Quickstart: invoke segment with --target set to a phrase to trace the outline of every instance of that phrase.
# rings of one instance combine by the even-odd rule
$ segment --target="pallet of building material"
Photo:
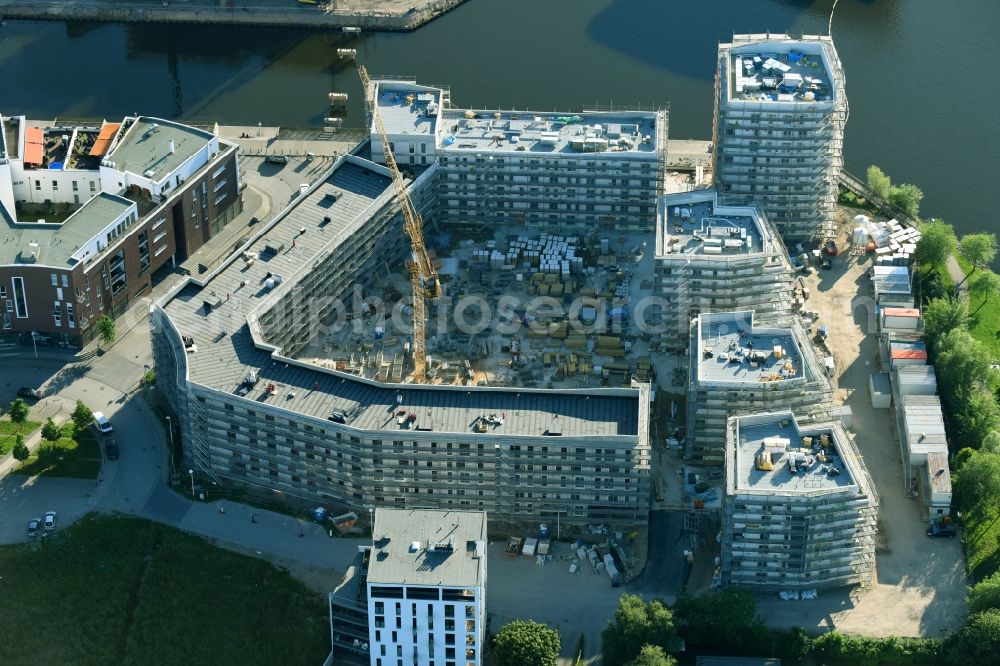
[[[562,296],[564,292],[564,288],[562,284],[551,284],[549,291],[549,295],[554,296]]]
[[[568,335],[562,343],[569,349],[586,349],[587,345],[587,340],[585,336],[581,335]]]
[[[616,336],[605,336],[599,335],[596,339],[596,343],[598,347],[603,346],[616,346],[620,344],[620,339]]]
[[[568,329],[567,323],[564,321],[560,323],[552,324],[549,327],[549,335],[554,338],[565,339],[567,335]]]
[[[531,339],[542,339],[547,337],[547,331],[543,329],[538,331],[535,327],[529,327],[527,334],[527,337]]]

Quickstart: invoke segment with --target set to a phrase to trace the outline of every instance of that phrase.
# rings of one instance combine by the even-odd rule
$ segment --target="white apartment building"
[[[478,666],[483,663],[485,628],[487,518],[485,512],[379,508],[375,510],[372,554],[368,561],[367,581],[370,666]]]
[[[814,349],[801,326],[796,321],[786,327],[757,325],[753,311],[703,313],[691,325],[686,456],[707,464],[722,464],[725,451],[727,419],[734,414],[791,410],[801,421],[813,421],[830,417],[832,401],[832,386]]]
[[[375,80],[373,93],[388,138],[399,165],[438,166],[439,221],[482,229],[501,224],[584,232],[599,229],[611,231],[648,231],[655,216],[657,196],[662,190],[667,141],[667,111],[586,111],[579,113],[457,109],[451,107],[449,91],[402,80]],[[383,162],[380,139],[372,127],[372,159]]]
[[[715,191],[702,190],[663,196],[658,204],[654,269],[657,292],[666,302],[662,317],[668,330],[664,337],[668,347],[681,348],[686,346],[691,319],[701,313],[753,309],[759,323],[789,323],[791,318],[791,301],[794,276],[785,246],[776,232],[759,210],[751,206],[720,206]]]
[[[726,445],[726,491],[723,503],[721,585],[762,590],[798,590],[869,584],[872,578],[877,528],[878,496],[860,454],[841,424],[832,422],[800,426],[790,411],[729,418]]]
[[[713,125],[714,167],[717,188],[724,204],[759,206],[787,241],[827,238],[833,229],[839,175],[843,165],[843,135],[848,113],[844,72],[830,36],[805,36],[796,39],[782,34],[734,35],[732,42],[719,45]]]

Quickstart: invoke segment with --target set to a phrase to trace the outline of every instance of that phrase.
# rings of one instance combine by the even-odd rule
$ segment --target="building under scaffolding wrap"
[[[726,451],[726,493],[723,505],[721,584],[726,586],[778,591],[796,591],[859,584],[866,587],[872,579],[877,528],[878,497],[869,474],[852,440],[839,422],[800,426],[790,411],[729,418],[727,428]]]
[[[713,125],[714,171],[722,204],[759,206],[787,240],[821,240],[832,235],[840,172],[843,165],[843,136],[848,114],[844,72],[830,36],[806,36],[795,38],[782,34],[734,35],[731,43],[719,45]]]
[[[599,229],[618,233],[647,231],[655,216],[658,196],[662,193],[666,160],[668,125],[668,110],[601,109],[570,113],[506,110],[476,110],[451,108],[448,89],[423,86],[406,79],[375,79],[373,93],[399,165],[438,166],[440,210],[438,221],[485,229],[507,224],[580,233]],[[378,138],[372,132],[372,159],[380,161]]]

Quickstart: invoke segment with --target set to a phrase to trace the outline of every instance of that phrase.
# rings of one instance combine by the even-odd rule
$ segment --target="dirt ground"
[[[805,308],[820,312],[820,322],[829,328],[828,344],[836,359],[837,402],[852,407],[855,440],[880,496],[879,543],[876,553],[876,582],[868,591],[823,595],[810,602],[761,601],[761,612],[771,624],[834,628],[840,631],[872,635],[941,636],[959,625],[964,613],[965,582],[961,545],[956,539],[928,539],[919,500],[905,496],[900,452],[892,411],[872,408],[868,389],[870,372],[881,371],[873,312],[870,316],[871,287],[867,272],[873,262],[869,257],[851,255],[848,249],[835,259],[833,270],[819,272],[807,279],[812,293]],[[843,230],[853,214],[840,213]],[[845,247],[846,231],[842,235],[841,247]]]

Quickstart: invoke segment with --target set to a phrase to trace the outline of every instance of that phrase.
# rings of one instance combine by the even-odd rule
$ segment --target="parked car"
[[[37,400],[42,399],[43,395],[41,391],[37,389],[33,389],[29,387],[22,387],[18,389],[17,394],[19,397],[32,400]]]
[[[48,531],[54,530],[56,526],[56,512],[50,511],[45,513],[44,520],[44,529]]]
[[[115,439],[109,439],[105,444],[105,451],[107,459],[111,461],[117,460],[119,457],[119,451]]]
[[[938,538],[950,537],[952,538],[957,536],[957,528],[952,524],[937,524],[929,527],[927,531],[927,537]]]
[[[280,155],[269,155],[265,157],[265,162],[272,164],[279,164],[283,165],[288,163],[288,157],[284,155],[278,154]]]
[[[113,430],[112,426],[108,418],[100,411],[95,411],[93,414],[93,422],[94,426],[100,433],[107,434],[111,433]]]
[[[41,518],[32,518],[28,524],[27,533],[29,538],[33,538],[37,537],[39,529],[41,522]]]

